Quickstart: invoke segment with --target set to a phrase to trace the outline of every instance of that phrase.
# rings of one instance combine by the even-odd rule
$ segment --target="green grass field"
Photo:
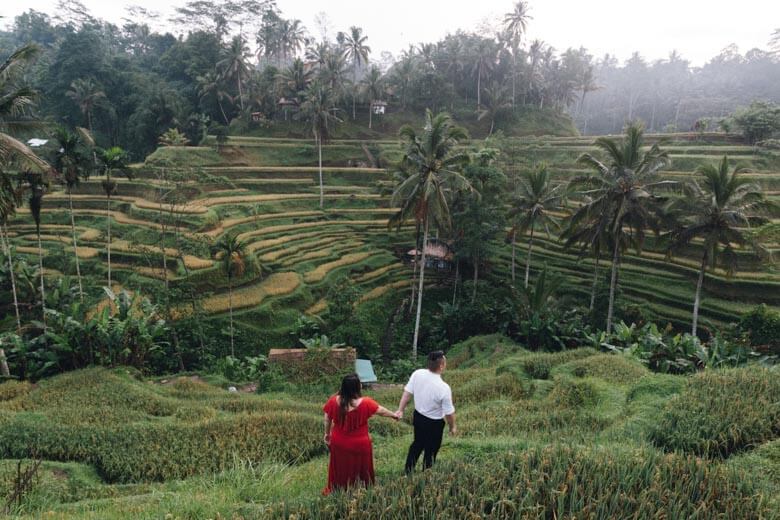
[[[288,387],[287,391],[258,395],[231,393],[193,377],[145,381],[124,370],[88,369],[50,378],[37,385],[11,382],[0,384],[0,484],[6,486],[19,458],[30,457],[32,448],[44,461],[38,482],[15,512],[19,518],[117,519],[412,518],[776,518],[780,513],[780,404],[776,403],[780,382],[779,373],[753,367],[682,376],[654,374],[630,359],[583,349],[554,354],[530,353],[501,336],[485,336],[459,344],[449,353],[451,367],[444,376],[453,389],[461,435],[446,438],[434,470],[410,478],[403,476],[402,468],[412,426],[379,418],[371,419],[378,485],[367,491],[320,496],[327,472],[327,454],[321,442],[320,407],[333,389],[323,385]],[[395,406],[402,390],[398,387],[365,391],[390,409]]]

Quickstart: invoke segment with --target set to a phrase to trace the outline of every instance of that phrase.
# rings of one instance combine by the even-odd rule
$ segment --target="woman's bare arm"
[[[384,407],[383,406],[379,406],[376,413],[381,416],[391,418],[396,420],[400,419],[399,418],[395,413],[390,411]]]
[[[327,444],[329,444],[332,425],[332,421],[328,415],[329,414],[324,414],[323,420],[324,430],[324,434],[323,441]]]

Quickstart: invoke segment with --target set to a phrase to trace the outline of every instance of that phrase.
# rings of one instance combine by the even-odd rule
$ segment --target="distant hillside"
[[[503,118],[496,119],[493,132],[501,132],[507,136],[551,136],[566,137],[580,135],[569,115],[554,110],[526,107],[518,110],[516,114],[508,114]],[[335,125],[332,137],[338,139],[370,139],[395,138],[403,125],[408,124],[419,126],[423,116],[420,110],[399,110],[391,105],[386,115],[373,117],[371,130],[369,127],[369,116],[367,111],[358,111],[357,120],[352,120],[351,114],[339,113],[342,122]],[[310,138],[311,132],[306,124],[296,120],[290,115],[288,120],[274,121],[269,124],[252,123],[248,126],[237,120],[231,125],[230,134],[258,137]],[[472,138],[482,139],[489,135],[491,122],[487,116],[479,120],[473,108],[467,109],[456,109],[450,113],[458,124],[466,128]]]

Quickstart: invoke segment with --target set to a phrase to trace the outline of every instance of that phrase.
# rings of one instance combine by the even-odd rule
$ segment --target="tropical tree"
[[[477,81],[477,111],[479,111],[482,105],[481,101],[482,83],[482,78],[487,76],[488,73],[494,69],[496,54],[495,44],[493,40],[485,38],[481,38],[478,42],[473,50],[475,54],[472,66],[472,73],[476,75]]]
[[[242,78],[248,75],[249,69],[247,61],[249,50],[245,40],[241,35],[237,35],[231,41],[230,45],[224,50],[222,59],[216,64],[221,73],[226,77],[235,79],[237,87],[240,106],[241,110],[244,111],[244,101],[242,85]]]
[[[226,113],[222,102],[226,99],[233,104],[233,100],[225,88],[222,76],[215,71],[210,71],[201,76],[198,76],[196,80],[198,85],[198,94],[201,100],[212,95],[216,100],[226,125],[230,122]]]
[[[579,163],[593,170],[593,174],[577,177],[570,184],[571,188],[578,191],[587,198],[571,218],[570,225],[575,229],[604,220],[613,250],[610,282],[609,301],[606,328],[609,334],[612,328],[615,292],[621,254],[631,245],[640,252],[648,229],[660,232],[660,223],[656,212],[657,206],[651,190],[669,182],[655,182],[656,174],[670,163],[670,157],[655,144],[645,151],[642,126],[634,122],[627,127],[624,138],[619,142],[611,138],[603,137],[596,139],[594,145],[607,156],[604,162],[587,152],[578,158]]]
[[[563,185],[553,185],[547,165],[542,162],[534,170],[524,173],[521,177],[517,191],[513,198],[512,205],[509,215],[514,223],[511,231],[512,245],[512,283],[515,284],[515,250],[517,234],[523,235],[529,233],[524,282],[524,287],[528,287],[534,233],[537,228],[544,229],[549,236],[551,227],[556,229],[560,227],[559,220],[553,216],[553,212],[561,208],[565,193]]]
[[[324,207],[324,192],[322,166],[322,143],[329,138],[331,125],[341,120],[335,114],[336,109],[331,97],[332,91],[317,80],[310,84],[305,93],[304,100],[300,110],[296,117],[307,122],[315,139],[318,150],[319,180],[320,188],[320,209]]]
[[[77,104],[80,110],[86,119],[88,129],[93,133],[93,116],[95,108],[106,102],[106,96],[104,91],[90,78],[80,78],[75,80],[71,83],[70,88],[65,94]]]
[[[512,93],[511,98],[512,108],[515,104],[517,68],[517,57],[521,40],[523,35],[526,31],[528,22],[532,18],[529,14],[529,6],[527,1],[519,0],[515,5],[513,11],[505,15],[504,20],[504,25],[512,44]]]
[[[107,275],[108,287],[112,288],[111,269],[111,197],[116,191],[117,182],[112,179],[112,174],[116,172],[124,173],[128,178],[132,178],[131,170],[128,167],[128,158],[126,153],[121,147],[113,147],[106,150],[102,150],[99,157],[105,174],[105,178],[101,183],[107,198],[107,233],[106,237],[107,249]]]
[[[607,215],[603,218],[594,220],[587,222],[581,222],[577,226],[569,224],[563,231],[559,237],[565,241],[565,247],[568,248],[576,244],[580,245],[580,257],[590,253],[594,259],[594,268],[589,307],[589,311],[593,312],[595,305],[596,295],[598,284],[599,268],[600,260],[605,250],[612,250],[607,242],[609,238],[608,230],[609,226]]]
[[[38,253],[38,268],[40,279],[40,286],[41,308],[42,322],[45,332],[46,324],[46,309],[45,286],[45,280],[43,266],[43,254],[40,228],[43,197],[45,192],[45,181],[42,174],[29,172],[25,175],[30,193],[28,201],[31,214],[35,223],[37,239]]]
[[[762,257],[767,251],[746,231],[764,212],[772,207],[765,198],[759,185],[740,175],[745,169],[736,167],[730,171],[728,157],[724,156],[718,165],[709,164],[698,167],[696,171],[700,178],[685,184],[683,197],[673,200],[670,204],[670,213],[677,218],[680,225],[671,235],[670,251],[675,251],[690,245],[697,239],[703,240],[700,266],[693,305],[692,336],[696,336],[702,287],[706,271],[720,260],[730,275],[736,268],[736,255],[733,246],[749,246]]]
[[[284,19],[279,23],[278,34],[279,45],[282,57],[286,61],[289,57],[294,56],[301,50],[305,42],[305,31],[301,21],[297,19],[289,20]]]
[[[369,101],[369,124],[368,128],[372,129],[373,102],[376,100],[380,100],[384,91],[384,79],[382,76],[381,70],[376,66],[372,66],[361,82],[364,92]]]
[[[7,229],[7,223],[22,202],[22,192],[16,187],[9,171],[13,162],[17,166],[28,166],[43,172],[48,172],[50,168],[48,164],[37,156],[30,148],[9,134],[22,125],[16,120],[21,116],[26,115],[33,104],[36,92],[24,83],[22,73],[27,65],[37,56],[39,49],[36,45],[30,44],[18,48],[0,64],[0,239],[9,264],[9,270],[17,328],[17,334],[21,336],[21,325],[13,255]],[[4,350],[0,347],[0,375],[8,376],[9,372]]]
[[[312,72],[308,70],[302,60],[296,58],[290,66],[278,73],[277,80],[281,86],[282,94],[286,97],[298,101],[303,94],[308,84],[311,80]]]
[[[478,112],[478,121],[486,117],[490,119],[489,135],[492,135],[496,119],[502,116],[511,105],[507,99],[507,95],[506,88],[498,82],[492,82],[489,86],[484,89],[484,95],[482,101],[482,106]]]
[[[55,132],[54,136],[58,146],[54,156],[54,168],[59,172],[62,179],[65,183],[68,196],[69,208],[73,245],[79,292],[80,298],[83,302],[83,287],[80,266],[74,214],[72,200],[72,192],[82,178],[88,176],[93,165],[91,157],[85,153],[83,145],[78,134],[69,132],[66,128],[59,127]]]
[[[360,65],[368,61],[368,56],[371,51],[370,47],[366,45],[367,37],[363,35],[361,27],[352,26],[349,33],[344,36],[344,49],[346,57],[352,61],[353,77],[353,97],[352,110],[353,120],[356,120],[356,98],[358,85],[357,78],[357,70]]]
[[[229,303],[231,356],[235,357],[234,338],[233,311],[232,289],[233,279],[242,276],[246,269],[248,256],[246,244],[238,239],[236,234],[228,233],[230,234],[223,235],[215,245],[215,249],[222,269],[226,276],[228,281]]]
[[[410,172],[409,176],[395,188],[391,202],[393,206],[400,208],[389,224],[399,226],[408,218],[412,218],[423,228],[422,253],[414,260],[420,262],[420,269],[417,306],[412,353],[412,357],[416,359],[423,294],[424,275],[426,256],[425,252],[431,223],[436,227],[443,230],[450,229],[450,206],[448,200],[449,194],[455,191],[472,189],[468,181],[462,174],[462,168],[469,162],[469,156],[455,147],[469,136],[463,127],[456,126],[448,114],[440,113],[435,116],[427,109],[423,130],[419,134],[413,127],[406,125],[400,129],[399,134],[404,144],[405,152],[401,162],[403,168]]]

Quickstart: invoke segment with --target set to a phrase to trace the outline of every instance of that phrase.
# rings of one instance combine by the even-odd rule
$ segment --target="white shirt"
[[[421,414],[433,420],[443,419],[445,415],[452,415],[455,411],[450,386],[442,380],[441,375],[433,372],[427,369],[417,369],[411,376],[404,390],[414,396],[415,410]]]

